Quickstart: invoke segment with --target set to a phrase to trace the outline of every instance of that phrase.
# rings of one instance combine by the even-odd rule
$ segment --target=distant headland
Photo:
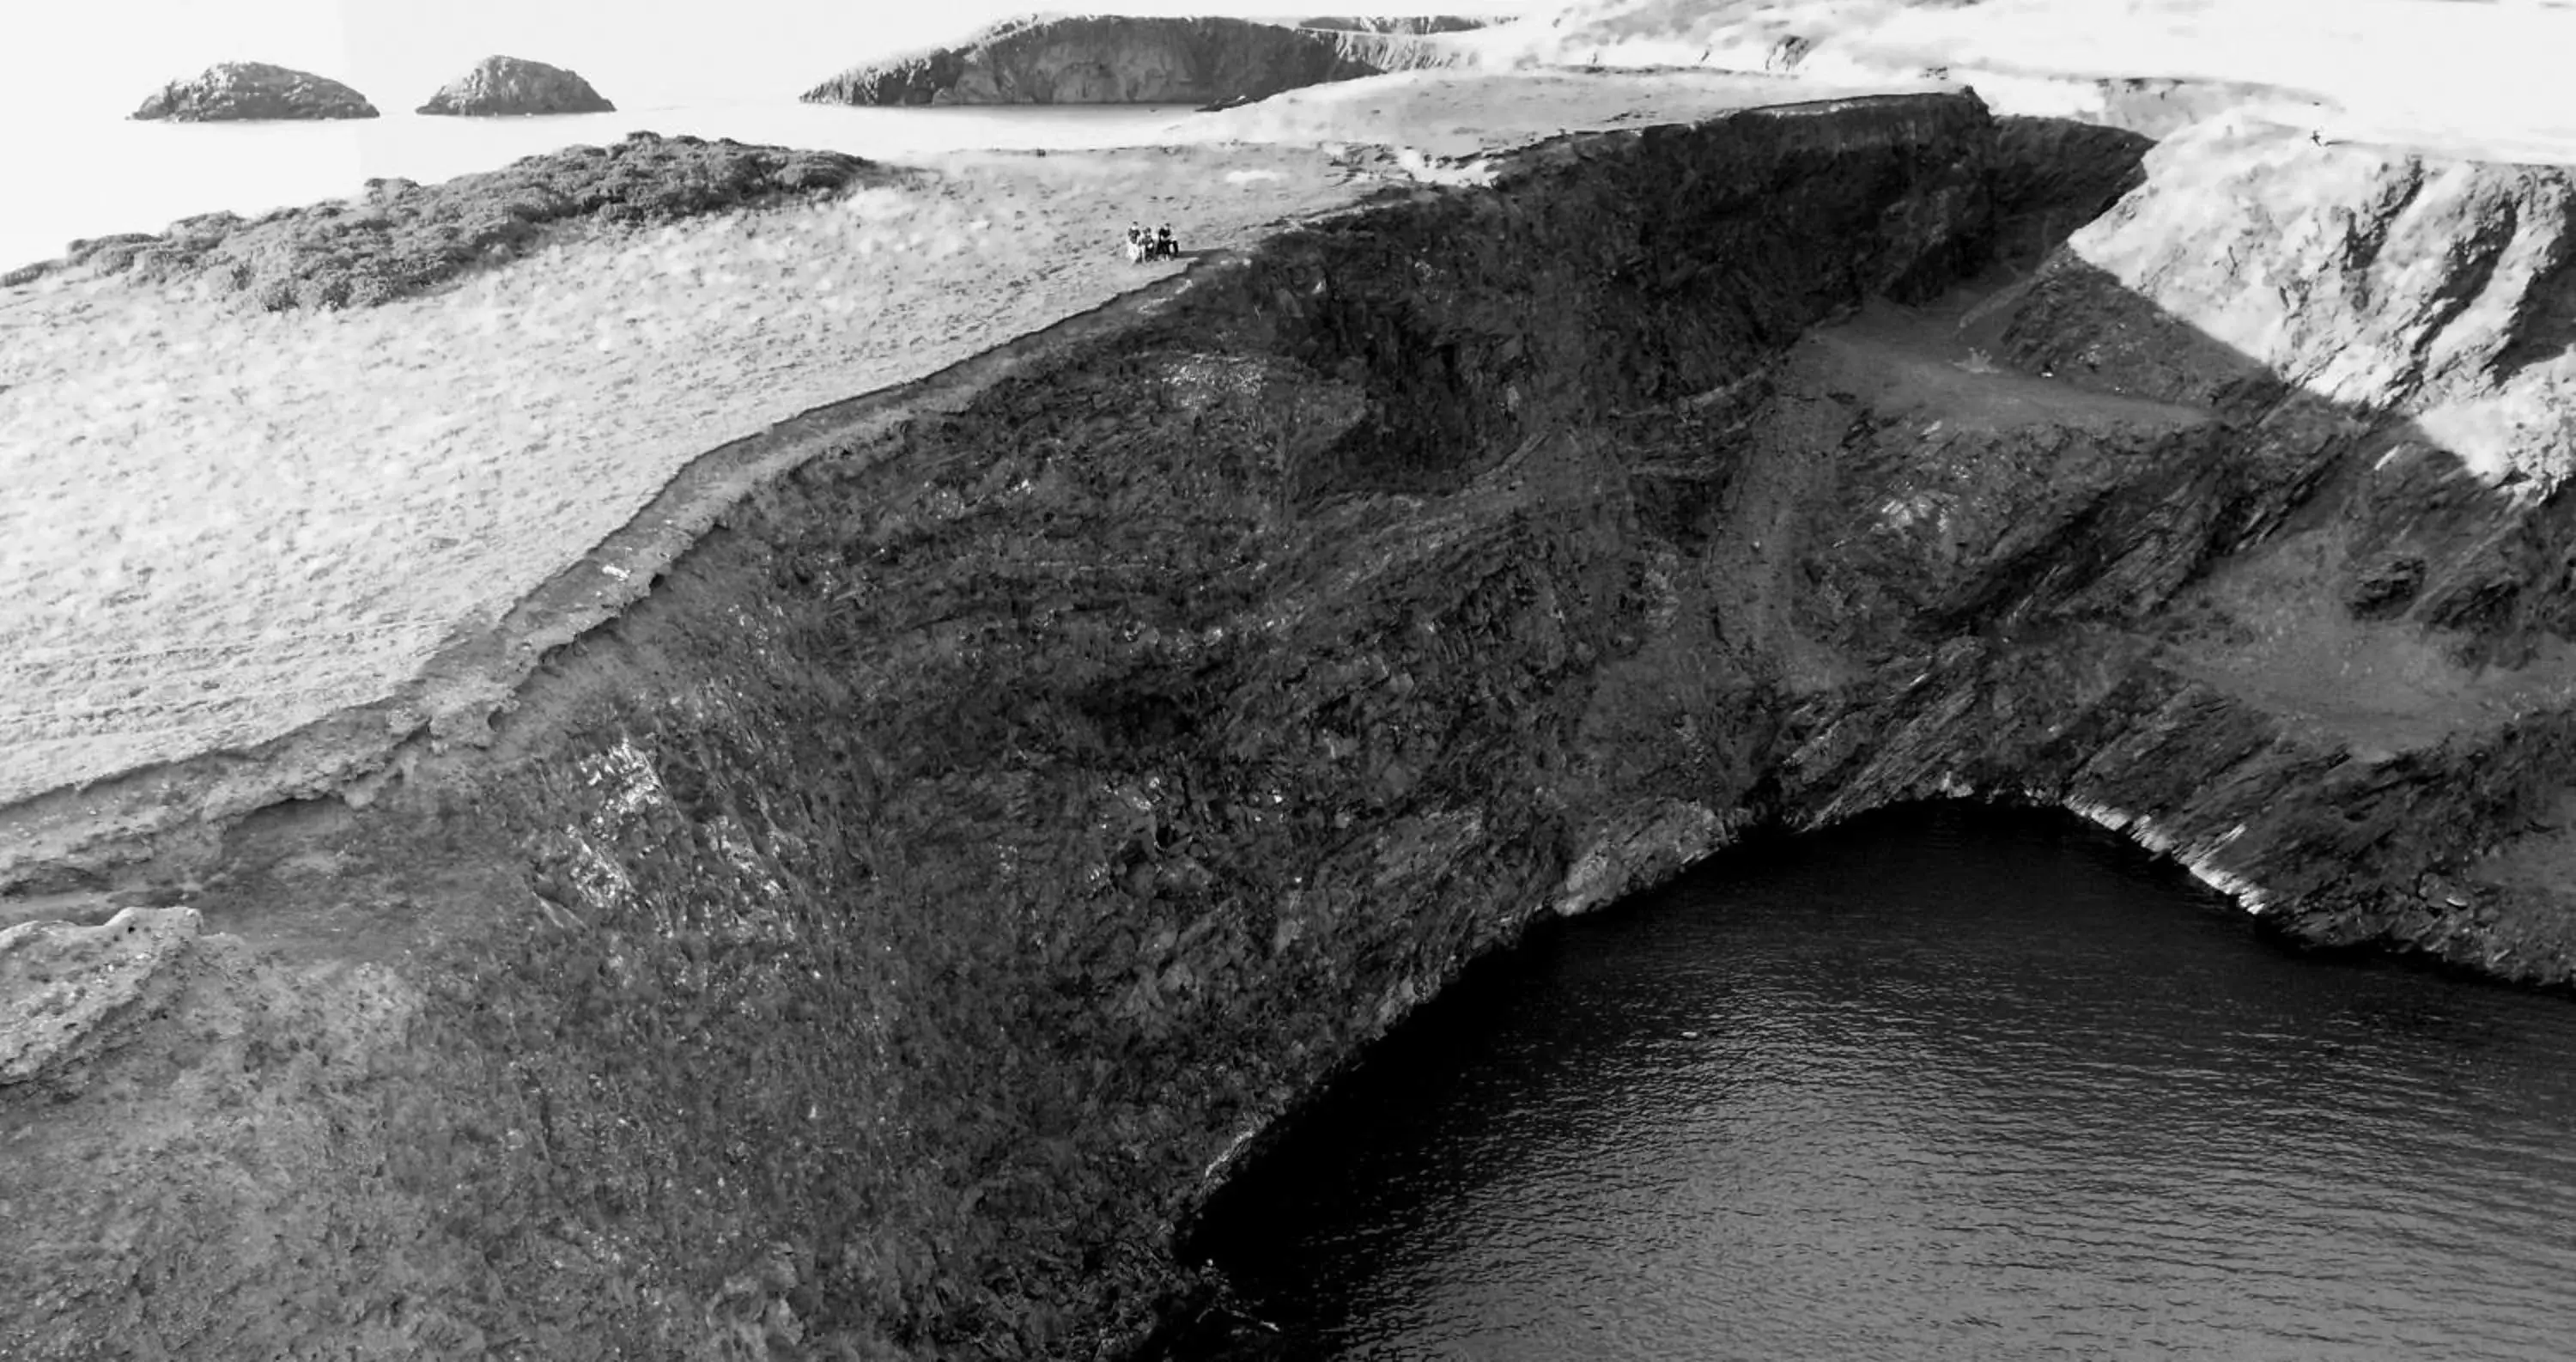
[[[855,66],[804,93],[805,102],[877,106],[1153,103],[1227,104],[1262,99],[1294,88],[1449,63],[1451,56],[1431,35],[1479,27],[1482,21],[1453,17],[1410,19],[1324,18],[1296,26],[1242,19],[1078,16],[1013,20],[990,27],[963,45]]]

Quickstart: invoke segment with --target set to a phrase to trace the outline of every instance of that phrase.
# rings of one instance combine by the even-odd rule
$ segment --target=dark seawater
[[[1910,810],[1726,859],[1666,892],[1542,933],[1418,1016],[1233,1180],[1193,1246],[1222,1264],[1289,1357],[1395,1359],[2441,1359],[2576,1358],[2576,1002],[2398,968],[2298,956],[2269,944],[2223,899],[2117,839],[2069,818],[1952,807]]]

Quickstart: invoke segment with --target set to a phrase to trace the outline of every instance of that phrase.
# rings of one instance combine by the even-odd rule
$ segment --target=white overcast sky
[[[345,80],[385,110],[409,109],[482,57],[502,53],[571,67],[621,105],[791,95],[850,65],[890,51],[952,41],[991,21],[1039,7],[996,0],[929,0],[907,5],[878,0],[422,0],[0,0],[0,117],[16,124],[42,110],[122,116],[163,83],[225,60],[264,60]],[[1099,8],[1135,14],[1441,13],[1439,5],[1358,0],[1121,0]],[[1474,7],[1477,12],[1545,12],[1561,7],[1550,0],[1497,0]]]
[[[1907,60],[2008,72],[2196,76],[2277,82],[2338,97],[2353,113],[2352,137],[2410,135],[2506,159],[2576,160],[2576,0],[2514,0],[2477,5],[2416,0],[1985,0],[1975,6],[1883,0],[1334,0],[1113,0],[1097,8],[1124,13],[1298,15],[1329,13],[1585,14],[1594,24],[1568,23],[1587,55],[1608,51],[1613,62],[1696,62],[1716,25],[1802,33],[1820,40],[1829,57],[1860,57],[1869,47],[1911,49]],[[120,119],[162,84],[223,60],[268,60],[348,81],[388,113],[408,110],[481,58],[499,52],[571,66],[631,113],[676,103],[785,99],[848,66],[893,52],[955,40],[994,20],[1033,8],[1010,0],[292,0],[0,0],[0,127],[24,140],[63,120]],[[1560,40],[1543,26],[1524,35],[1534,43]]]

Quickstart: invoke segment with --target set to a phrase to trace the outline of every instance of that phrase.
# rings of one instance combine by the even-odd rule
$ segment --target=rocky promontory
[[[1233,18],[1158,18],[1085,16],[1014,21],[993,27],[965,45],[853,68],[805,92],[805,102],[873,105],[1144,103],[1204,104],[1258,99],[1302,86],[1357,78],[1438,62],[1437,40],[1399,33],[1300,28]]]
[[[1554,140],[1498,160],[1488,184],[1407,188],[1196,265],[1153,297],[974,385],[940,386],[738,502],[620,617],[557,646],[491,721],[424,737],[373,784],[162,839],[123,884],[75,867],[39,886],[106,921],[122,890],[204,915],[139,958],[118,934],[29,933],[19,969],[110,980],[95,1043],[47,1034],[2,1087],[0,1350],[16,1357],[534,1354],[1129,1358],[1192,1297],[1172,1239],[1235,1151],[1469,966],[1532,926],[1658,884],[1752,828],[1810,829],[1900,801],[1965,797],[2047,805],[2118,828],[2188,867],[2289,945],[2363,946],[2547,985],[2576,972],[2576,512],[2561,493],[2576,273],[2567,172],[2316,145],[2302,130],[2240,126],[2169,141],[1991,116],[1972,96],[1908,95],[1817,103]]]
[[[216,64],[192,80],[171,82],[144,102],[131,117],[138,120],[202,121],[358,119],[379,117],[378,110],[353,88],[328,78],[267,63],[235,62]]]
[[[510,116],[612,112],[616,107],[576,73],[544,63],[495,54],[441,89],[415,111],[423,115]]]

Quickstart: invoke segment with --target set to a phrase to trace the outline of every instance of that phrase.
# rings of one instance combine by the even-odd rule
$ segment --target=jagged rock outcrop
[[[2133,131],[2073,120],[2009,117],[1998,120],[1998,155],[1989,186],[1993,201],[1996,260],[2005,269],[2024,273],[2041,265],[2076,229],[2097,219],[2145,181],[2144,158],[2155,142]]]
[[[2147,157],[2161,177],[2079,234],[2027,306],[2018,354],[2032,362],[2112,368],[2140,389],[2181,400],[2209,402],[2247,374],[2265,375],[2345,410],[2406,414],[2491,483],[2525,482],[2544,499],[2576,469],[2576,194],[2564,170],[2428,160],[2359,147],[2317,146],[2304,131],[2222,120],[2169,140]],[[2200,251],[2180,242],[2189,221],[2202,222]]]
[[[1656,883],[1753,825],[1812,827],[1899,800],[1980,795],[2062,805],[2170,852],[2290,939],[2417,949],[2509,979],[2568,980],[2576,721],[2564,599],[2576,512],[2472,474],[2407,404],[2347,406],[2300,375],[2420,374],[2384,391],[2449,397],[2555,362],[2563,272],[2512,232],[2399,231],[2403,196],[2358,200],[2347,235],[2239,232],[2267,196],[2465,177],[2427,202],[2545,204],[2556,172],[2389,163],[2363,173],[2298,135],[2139,163],[2137,141],[1993,120],[1970,98],[1917,95],[1743,113],[1702,125],[1568,137],[1501,163],[1494,184],[1398,195],[1207,264],[1105,335],[878,427],[741,504],[622,619],[560,650],[480,750],[422,751],[350,806],[311,800],[162,851],[210,925],[170,1012],[65,1084],[0,1088],[13,1156],[0,1164],[0,1351],[264,1356],[322,1342],[402,1355],[707,1353],[1053,1357],[1128,1354],[1188,1286],[1170,1246],[1216,1164],[1467,965],[1540,919]],[[2454,317],[2418,325],[2350,298],[2346,358],[2290,320],[2229,315],[2275,355],[2161,357],[2203,250],[2239,238]],[[2226,186],[2125,301],[2109,243],[2177,197]],[[2125,191],[2123,212],[2054,251],[2045,234]],[[2035,283],[1980,271],[2049,254]]]
[[[614,106],[577,74],[553,65],[495,54],[435,93],[417,112],[424,115],[505,116],[614,112]]]
[[[209,121],[252,120],[309,120],[375,118],[379,112],[352,87],[327,78],[263,62],[219,63],[192,80],[172,82],[146,100],[131,117],[138,120]]]
[[[1241,102],[1313,84],[1358,78],[1439,61],[1436,40],[1398,34],[1300,29],[1241,19],[1083,16],[1015,21],[996,26],[964,46],[854,68],[805,92],[804,101],[861,105]]]
[[[0,1087],[26,1082],[98,1045],[107,1031],[147,993],[164,970],[198,933],[198,914],[187,908],[126,908],[97,926],[81,927],[58,920],[29,921],[0,931]]]

